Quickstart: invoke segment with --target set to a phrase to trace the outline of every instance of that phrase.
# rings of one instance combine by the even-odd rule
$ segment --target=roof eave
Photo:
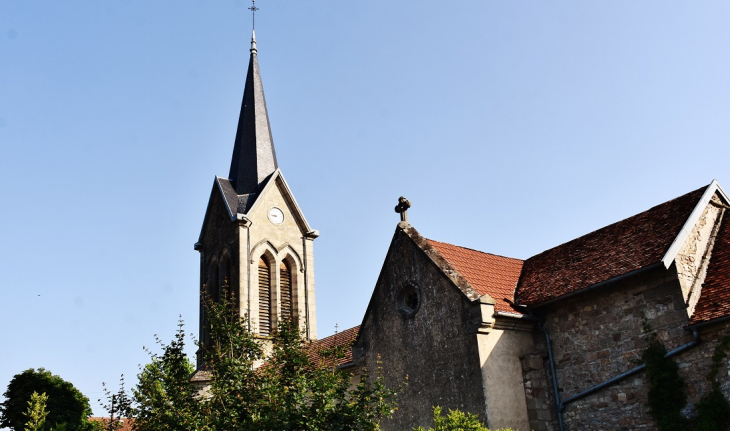
[[[471,302],[478,301],[480,298],[489,297],[494,304],[494,299],[487,294],[481,296],[475,289],[448,261],[445,257],[422,236],[418,233],[416,229],[407,222],[401,222],[397,225],[402,231],[408,235],[411,239],[447,277]]]
[[[231,220],[236,220],[237,209],[236,207],[236,211],[233,211],[230,206],[224,192],[222,188],[222,185],[220,181],[221,177],[216,176],[216,180],[215,181],[219,191],[220,192]]]
[[[204,217],[201,227],[198,240],[194,246],[195,250],[198,250],[200,244],[202,244],[203,234],[209,214],[210,210],[211,203],[213,198],[213,192],[217,189],[220,194],[228,212],[229,216],[233,220],[235,220],[235,214],[231,213],[227,200],[224,194],[219,181],[221,177],[215,176],[214,185],[212,189],[210,194],[208,203]]]
[[[610,284],[615,283],[626,278],[638,275],[655,269],[661,266],[661,262],[656,262],[646,266],[611,278],[585,287],[560,296],[554,297],[543,302],[526,306],[529,308],[539,308],[576,296]]]

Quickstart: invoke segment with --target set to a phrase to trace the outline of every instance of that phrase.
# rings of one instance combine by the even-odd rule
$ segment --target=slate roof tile
[[[427,239],[429,243],[480,295],[487,294],[495,300],[495,310],[499,311],[517,313],[504,299],[512,301],[514,290],[522,268],[523,260],[501,256]]]
[[[239,197],[236,193],[235,190],[229,180],[221,177],[216,177],[217,182],[218,180],[223,197],[230,212],[234,215],[236,214],[239,206]]]
[[[516,303],[523,305],[534,306],[655,263],[660,262],[707,188],[706,186],[654,207],[646,211],[600,229],[534,256],[525,261],[520,279],[515,292]]]
[[[712,252],[707,274],[702,288],[701,295],[689,324],[695,324],[730,315],[730,221],[726,212],[717,235]]]

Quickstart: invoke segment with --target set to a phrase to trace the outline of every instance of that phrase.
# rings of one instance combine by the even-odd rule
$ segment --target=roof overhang
[[[702,215],[706,207],[715,193],[719,194],[726,204],[730,203],[728,196],[720,186],[717,180],[713,180],[707,188],[700,200],[695,207],[664,256],[661,261],[667,269],[670,267],[674,261],[682,246],[688,238],[697,222]]]

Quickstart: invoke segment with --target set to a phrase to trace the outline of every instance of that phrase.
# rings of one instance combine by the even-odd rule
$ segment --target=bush
[[[427,430],[430,431],[490,431],[479,419],[476,415],[462,412],[458,410],[450,410],[447,416],[442,416],[442,409],[439,405],[432,408],[434,415],[433,417],[434,427]],[[424,427],[416,427],[413,431],[427,431]],[[513,431],[510,429],[503,429],[498,431]]]

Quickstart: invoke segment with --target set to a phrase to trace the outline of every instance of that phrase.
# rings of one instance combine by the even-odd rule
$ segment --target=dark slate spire
[[[251,42],[250,60],[246,79],[242,104],[229,175],[230,180],[234,186],[237,194],[241,195],[256,192],[261,184],[267,178],[278,168],[259,69],[257,58],[257,51],[254,31]]]

